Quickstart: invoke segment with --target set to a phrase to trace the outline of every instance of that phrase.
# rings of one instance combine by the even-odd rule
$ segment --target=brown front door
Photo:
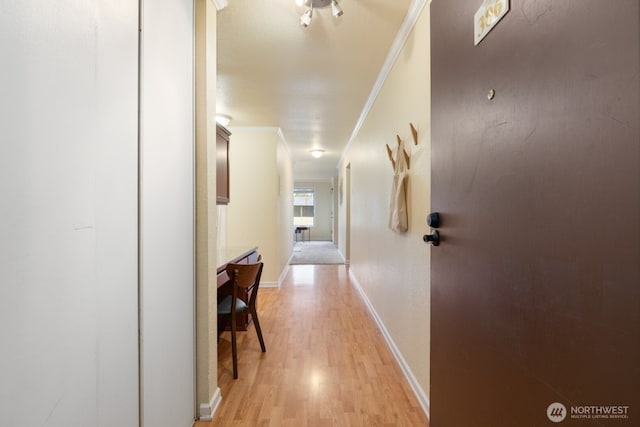
[[[639,4],[638,0],[511,0],[511,10],[477,47],[473,43],[473,21],[482,0],[433,0],[431,7],[432,76],[432,207],[441,213],[441,245],[432,248],[431,427],[640,426],[640,165]]]

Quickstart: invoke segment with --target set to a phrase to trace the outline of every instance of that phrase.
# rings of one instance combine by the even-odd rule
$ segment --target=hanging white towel
[[[400,140],[397,147],[394,169],[393,183],[391,193],[389,217],[389,227],[393,230],[399,232],[406,232],[408,229],[408,219],[406,201],[406,183],[408,179],[408,166],[405,156],[404,141]]]

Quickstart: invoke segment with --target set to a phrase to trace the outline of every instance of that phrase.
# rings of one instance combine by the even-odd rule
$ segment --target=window
[[[294,226],[314,226],[315,208],[314,188],[294,188],[294,216]]]

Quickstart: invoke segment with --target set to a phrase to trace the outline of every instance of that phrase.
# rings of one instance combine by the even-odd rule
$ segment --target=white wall
[[[422,241],[422,236],[427,232],[426,217],[430,210],[430,60],[429,10],[426,6],[419,17],[359,132],[342,161],[340,171],[345,194],[340,209],[340,251],[346,251],[347,188],[346,165],[351,164],[350,270],[357,280],[398,353],[423,405],[428,406],[429,374],[430,305],[430,247]],[[401,235],[388,228],[389,202],[393,171],[385,150],[385,144],[396,147],[396,133],[406,139],[406,146],[411,152],[411,165],[407,195],[409,218],[409,230]],[[419,135],[419,146],[413,146],[409,123],[416,125]]]
[[[43,426],[138,426],[137,245],[137,33],[138,5],[136,1],[32,1],[26,2],[2,2],[0,17],[0,50],[3,60],[0,76],[0,246],[0,426],[34,425]]]
[[[300,188],[313,188],[315,200],[315,214],[314,225],[310,231],[310,236],[311,240],[322,241],[328,241],[332,240],[332,221],[333,199],[331,182],[323,181],[296,181],[293,187]]]
[[[194,7],[192,0],[144,0],[142,10],[141,81],[141,231],[141,353],[142,413],[143,425],[151,427],[173,427],[190,426],[195,416],[194,327],[194,281],[194,215],[195,170],[194,157]]]

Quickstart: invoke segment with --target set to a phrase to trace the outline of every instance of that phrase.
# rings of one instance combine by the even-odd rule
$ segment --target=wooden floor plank
[[[230,336],[228,332],[223,333],[218,346],[218,382],[223,400],[212,422],[196,422],[196,427],[260,426],[279,427],[285,426],[306,427],[343,426],[347,427],[392,426],[428,426],[428,421],[375,323],[349,279],[348,267],[341,265],[292,265],[282,288],[260,288],[258,300],[258,310],[267,352],[262,354],[254,328],[238,333],[238,379],[233,381],[232,374]]]

